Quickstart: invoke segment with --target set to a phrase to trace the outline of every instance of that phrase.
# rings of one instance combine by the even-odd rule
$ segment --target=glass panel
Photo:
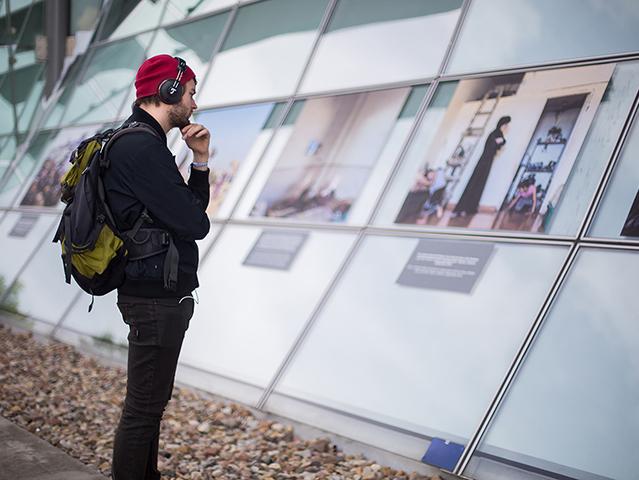
[[[42,77],[43,66],[39,64],[35,64],[24,68],[18,69],[4,75],[0,82],[0,113],[3,119],[0,123],[0,134],[5,134],[12,133],[14,128],[14,117],[20,118],[27,106],[30,111],[26,113],[24,122],[29,120],[35,106],[33,97],[36,96],[35,101],[39,100],[39,95],[42,89],[44,79]]]
[[[107,16],[99,36],[98,40],[114,40],[152,29],[158,25],[161,17],[166,5],[167,0],[113,0]]]
[[[24,271],[18,278],[20,289],[17,295],[17,309],[20,314],[31,316],[43,321],[54,322],[58,321],[71,301],[79,290],[73,281],[71,285],[65,284],[60,245],[47,240],[42,243],[37,252]],[[54,232],[50,232],[52,238]]]
[[[1,2],[0,7],[0,24],[3,28],[0,32],[0,44],[9,45],[13,45],[17,51],[29,51],[33,52],[35,49],[36,36],[44,35],[44,1],[36,1],[32,3],[31,1],[19,1],[11,0],[11,2]],[[6,15],[8,8],[12,14],[8,20]]]
[[[143,34],[136,37],[103,46],[97,47],[90,53],[91,57],[81,80],[70,89],[67,108],[60,125],[96,123],[116,119],[122,105],[134,81],[138,67],[143,62],[145,50],[152,34]]]
[[[191,0],[187,1],[183,0],[169,0],[166,12],[162,19],[162,24],[164,25],[204,14],[210,12],[233,6],[237,3],[237,0]]]
[[[18,131],[23,132],[28,131],[34,116],[36,109],[39,105],[44,87],[46,71],[42,65],[35,77],[30,89],[27,93],[26,89],[25,90],[26,95],[22,96],[22,101],[18,125]]]
[[[0,224],[0,247],[3,252],[11,252],[2,256],[2,262],[0,262],[0,277],[6,286],[10,285],[35,248],[42,242],[49,243],[48,234],[52,239],[54,233],[51,229],[57,224],[58,218],[50,215],[26,214],[7,212]]]
[[[65,74],[60,88],[62,92],[56,99],[55,103],[47,107],[46,116],[41,128],[54,128],[58,126],[74,92],[74,88],[82,67],[88,59],[89,52],[77,57],[69,67]],[[58,90],[51,95],[59,94]]]
[[[220,218],[228,216],[272,136],[275,125],[269,126],[267,122],[272,117],[281,117],[282,104],[266,103],[245,106],[205,111],[196,114],[195,122],[205,125],[212,134],[212,153],[209,161],[210,175],[210,201],[207,211],[208,215]],[[186,179],[189,174],[189,168],[193,153],[182,143],[182,148],[177,157],[181,172]]]
[[[303,93],[399,81],[434,76],[438,70],[460,12],[461,0],[439,0],[426,2],[419,0],[406,0],[391,2],[384,0],[342,0],[338,4],[326,32],[323,36],[304,79],[301,89]]]
[[[618,65],[612,64],[541,71],[444,83],[440,85],[376,219],[379,224],[399,223],[435,227],[514,230],[573,236],[587,209],[618,136],[639,84],[636,77],[638,64],[631,63]]]
[[[150,47],[146,53],[146,58],[161,54],[168,54],[174,56],[178,56],[186,61],[187,65],[193,70],[200,85],[206,75],[213,50],[216,45],[228,18],[228,12],[172,28],[158,30]],[[124,109],[128,115],[129,107],[135,100],[135,89],[132,82],[127,99],[124,104]],[[196,95],[196,101],[198,101],[200,95]]]
[[[124,323],[116,304],[117,300],[117,292],[112,292],[102,297],[96,297],[91,312],[87,311],[92,299],[89,295],[81,295],[62,322],[61,327],[81,335],[90,336],[95,342],[109,343],[126,347],[127,343],[128,328]],[[207,238],[214,238],[219,228],[213,225]],[[200,248],[200,258],[204,250],[202,246],[202,240],[198,244]]]
[[[254,227],[235,227],[227,226],[200,271],[200,301],[189,329],[180,358],[186,364],[256,385],[265,386],[272,376],[344,258],[355,237],[350,234],[305,231],[300,233],[307,236],[289,269],[281,269],[244,265],[245,261],[263,231]],[[282,230],[269,230],[278,234],[287,234]]]
[[[212,69],[203,86],[199,101],[203,105],[212,105],[291,95],[294,90],[309,55],[328,0],[268,0],[241,7],[220,52],[216,57]]]
[[[41,132],[33,139],[24,155],[19,158],[17,163],[10,167],[10,170],[6,173],[6,177],[0,185],[0,207],[7,207],[11,206],[20,190],[24,186],[27,179],[31,174],[35,166],[55,132]]]
[[[425,435],[464,443],[473,432],[501,381],[525,336],[567,253],[567,248],[557,247],[370,236],[365,238],[344,276],[323,308],[311,331],[276,388],[278,394],[290,396]],[[450,280],[453,269],[444,267],[450,259],[472,260],[476,249],[484,250],[485,265],[474,273],[477,281],[467,294],[459,290],[460,277]],[[442,267],[432,269],[430,287],[420,284],[421,280],[400,284],[400,276],[410,272],[407,261],[414,267],[422,255]],[[278,396],[270,398],[268,408],[277,411]]]
[[[33,65],[37,63],[34,50],[27,50],[29,51],[14,52],[13,59],[15,62],[13,65],[13,69],[18,69]],[[11,47],[0,46],[0,75],[6,73],[9,69],[9,48]]]
[[[11,136],[2,137],[0,140],[0,192],[2,187],[3,182],[3,178],[12,161],[14,160],[16,152],[16,144],[14,136],[10,135]]]
[[[408,103],[420,102],[426,89],[422,86],[312,99],[297,103],[276,135],[238,209],[238,216],[269,217],[308,221],[365,223],[387,175],[394,163],[414,120],[412,108],[402,108]]]
[[[639,164],[636,159],[639,152],[639,122],[635,120],[613,174],[589,232],[590,236],[616,238],[622,235],[631,239],[639,238]]]
[[[39,155],[22,158],[17,168],[25,173],[33,171],[35,165],[31,162],[32,158],[37,161],[36,175],[25,184],[20,196],[19,205],[29,207],[52,207],[56,209],[64,208],[60,201],[60,181],[69,168],[69,159],[72,152],[82,140],[96,133],[103,128],[99,125],[81,127],[73,127],[61,130],[57,134],[48,136],[46,145],[42,145],[42,138],[33,148],[39,149]]]
[[[530,65],[563,60],[639,51],[639,37],[636,33],[636,26],[639,21],[639,4],[633,0],[612,0],[604,3],[591,1],[586,4],[581,0],[564,0],[560,2],[548,0],[473,0],[446,71],[453,73],[484,71],[522,65]]]
[[[100,15],[102,0],[71,0],[70,5],[70,33],[75,34],[79,31],[91,31],[95,28]]]
[[[537,475],[511,475],[507,478],[575,478],[591,480],[636,478],[636,446],[639,441],[639,362],[639,324],[636,319],[639,303],[636,292],[635,273],[639,267],[638,252],[583,249],[580,253],[529,354],[480,447],[481,455],[475,456],[465,473],[480,480],[496,478],[497,461],[504,460],[511,465],[520,465],[523,470],[533,470]],[[485,455],[492,457],[493,461],[486,460]]]

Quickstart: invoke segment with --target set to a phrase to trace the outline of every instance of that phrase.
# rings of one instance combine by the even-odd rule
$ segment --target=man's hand
[[[209,156],[210,133],[207,128],[200,124],[190,124],[181,129],[182,137],[185,141],[188,147],[192,150],[197,161],[207,161]]]

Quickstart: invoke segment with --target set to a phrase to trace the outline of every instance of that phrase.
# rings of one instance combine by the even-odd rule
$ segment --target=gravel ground
[[[396,470],[379,465],[360,456],[345,455],[326,439],[302,440],[295,437],[292,427],[255,417],[249,410],[238,404],[205,399],[189,389],[177,387],[163,417],[160,445],[160,469],[165,479],[246,479],[361,480],[394,479],[427,480],[426,476]],[[70,346],[55,342],[44,344],[37,341],[30,334],[16,333],[0,325],[0,415],[35,434],[86,464],[95,467],[108,477],[114,428],[118,419],[125,390],[125,373],[123,369],[104,366],[94,359],[80,354]]]

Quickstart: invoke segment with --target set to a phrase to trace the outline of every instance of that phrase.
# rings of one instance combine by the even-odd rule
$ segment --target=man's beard
[[[171,128],[176,127],[181,129],[190,124],[190,119],[191,111],[188,107],[179,104],[173,105],[169,112],[169,119]]]

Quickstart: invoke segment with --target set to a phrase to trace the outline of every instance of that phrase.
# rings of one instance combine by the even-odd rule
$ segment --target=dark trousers
[[[119,424],[116,433],[114,443],[112,470],[114,480],[160,480],[160,474],[157,465],[160,422],[165,408],[171,397],[177,363],[183,339],[193,313],[194,305],[193,299],[187,297],[179,304],[179,299],[145,298],[118,295],[118,306],[125,322],[129,327],[128,343],[127,391]]]

